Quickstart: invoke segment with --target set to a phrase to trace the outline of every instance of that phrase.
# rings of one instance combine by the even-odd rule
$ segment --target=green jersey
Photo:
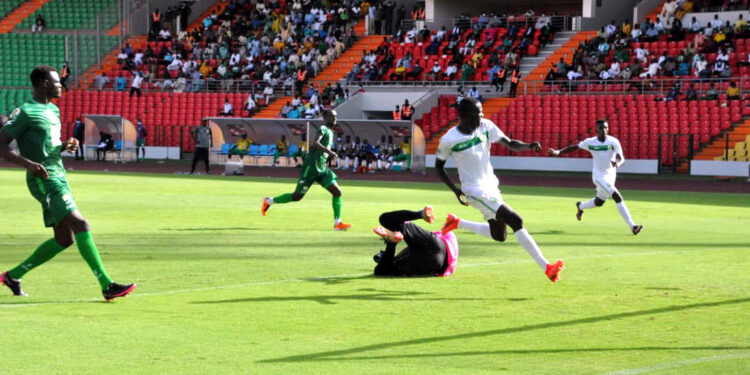
[[[316,147],[311,146],[309,151],[305,159],[305,165],[309,165],[313,166],[317,173],[321,173],[328,169],[327,165],[328,155],[322,150]],[[322,146],[329,149],[332,147],[334,138],[333,133],[327,126],[321,125],[317,132],[316,139],[322,136],[320,142]]]
[[[61,151],[62,145],[60,116],[58,107],[51,103],[43,104],[32,99],[14,110],[10,115],[8,120],[1,130],[16,140],[22,157],[41,164],[46,168],[50,177],[65,177],[65,170],[61,158]]]

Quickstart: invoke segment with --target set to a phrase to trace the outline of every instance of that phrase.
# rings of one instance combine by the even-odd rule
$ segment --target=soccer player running
[[[401,210],[383,213],[378,220],[382,226],[376,227],[372,230],[386,242],[386,249],[375,255],[374,259],[377,264],[373,273],[378,276],[450,276],[455,270],[457,265],[459,250],[457,238],[453,232],[431,232],[422,228],[410,221],[421,219],[431,223],[435,220],[431,205],[419,211]],[[395,251],[397,244],[403,240],[408,246],[396,255]]]
[[[136,284],[123,285],[113,282],[106,272],[91,234],[89,224],[79,211],[73,198],[65,177],[65,171],[60,155],[63,148],[70,152],[75,152],[79,145],[75,139],[70,139],[64,146],[61,141],[61,126],[58,107],[51,103],[51,99],[61,97],[62,88],[57,70],[47,66],[38,66],[32,70],[30,77],[33,87],[33,98],[13,111],[9,120],[0,132],[0,157],[27,169],[27,186],[32,196],[41,203],[45,226],[53,228],[54,237],[39,245],[33,253],[16,267],[0,274],[0,282],[11,289],[15,296],[26,296],[21,287],[21,279],[29,271],[48,261],[75,242],[81,255],[92,270],[101,287],[104,298],[108,301],[128,294],[135,289]],[[10,149],[9,145],[14,138],[17,142],[21,155]]]
[[[316,137],[304,159],[300,177],[297,182],[295,192],[280,195],[275,197],[264,197],[261,212],[264,217],[271,205],[300,201],[305,195],[313,183],[317,182],[332,194],[332,203],[334,215],[334,230],[340,231],[348,229],[351,225],[341,221],[342,200],[341,196],[342,192],[337,183],[337,176],[328,166],[329,157],[334,161],[339,157],[331,148],[334,140],[333,130],[337,127],[337,114],[335,110],[328,109],[322,112],[325,123],[318,128]]]
[[[549,149],[548,153],[554,157],[580,149],[587,151],[592,155],[593,161],[592,179],[597,192],[595,197],[585,202],[576,202],[577,211],[576,218],[581,221],[584,210],[602,206],[610,196],[615,201],[619,212],[633,234],[637,235],[643,229],[643,225],[638,225],[634,223],[622,196],[615,186],[616,174],[616,169],[624,164],[625,160],[619,140],[612,136],[608,135],[610,125],[604,120],[597,120],[596,125],[597,136],[586,139],[576,145],[570,145],[560,150]]]
[[[481,102],[473,98],[465,98],[458,104],[459,124],[450,129],[440,140],[435,169],[440,178],[454,193],[461,204],[467,206],[471,205],[482,213],[487,223],[472,222],[449,214],[442,229],[443,234],[458,228],[465,229],[503,243],[507,237],[506,225],[511,227],[519,243],[541,268],[552,282],[558,281],[560,272],[565,268],[562,259],[553,264],[548,262],[532,237],[524,226],[521,216],[505,203],[498,188],[499,182],[490,163],[490,147],[492,143],[498,143],[513,151],[541,150],[541,146],[538,142],[528,143],[508,138],[493,122],[483,117]],[[460,190],[448,176],[445,170],[445,162],[452,157],[458,169],[461,186]]]

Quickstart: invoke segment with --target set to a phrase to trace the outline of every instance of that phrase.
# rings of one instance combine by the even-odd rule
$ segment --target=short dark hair
[[[45,81],[50,79],[50,72],[56,72],[56,69],[52,67],[44,65],[41,65],[36,67],[31,71],[30,75],[30,79],[33,87],[41,87]]]
[[[474,98],[468,97],[467,98],[463,98],[458,104],[458,110],[459,116],[463,116],[469,113],[470,111],[475,110],[478,102],[479,101]]]
[[[331,109],[325,109],[322,111],[322,115],[324,116],[329,115],[333,115],[334,111]]]
[[[606,119],[599,119],[596,121],[596,125],[598,126],[603,125],[607,125],[605,126],[609,127],[609,125]]]

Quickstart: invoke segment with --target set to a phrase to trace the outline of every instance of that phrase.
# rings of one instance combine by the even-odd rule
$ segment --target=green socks
[[[102,290],[106,290],[112,281],[112,280],[107,274],[102,263],[99,253],[95,245],[90,232],[86,231],[75,234],[75,239],[80,253],[93,272],[101,286]]]
[[[342,199],[339,195],[339,197],[333,197],[332,199],[332,203],[334,214],[334,219],[337,220],[341,218],[342,203]]]
[[[277,197],[274,197],[273,199],[273,203],[280,203],[278,204],[288,203],[292,201],[292,194],[290,193],[286,193],[288,194],[283,194]]]
[[[61,245],[53,238],[52,238],[38,246],[30,256],[16,267],[8,271],[8,276],[14,279],[20,279],[28,272],[32,269],[48,261],[65,249],[66,248]]]

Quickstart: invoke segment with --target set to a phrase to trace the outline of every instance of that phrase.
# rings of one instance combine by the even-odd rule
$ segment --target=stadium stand
[[[0,3],[0,14],[3,17],[0,21],[0,34],[8,33],[16,27],[20,23],[48,2],[50,0],[33,0],[29,1],[19,0],[5,0]]]
[[[4,89],[0,91],[0,113],[5,114],[10,113],[12,110],[31,98],[31,94],[29,90],[23,89]]]
[[[100,14],[100,26],[104,29],[108,29],[118,23],[117,12],[111,10],[116,8],[117,4],[117,0],[50,0],[35,12],[31,14],[20,23],[17,27],[25,29],[30,29],[35,19],[36,14],[39,13],[43,15],[45,19],[47,29],[63,29],[67,30],[78,29],[95,29],[97,25],[96,22],[97,14]]]

